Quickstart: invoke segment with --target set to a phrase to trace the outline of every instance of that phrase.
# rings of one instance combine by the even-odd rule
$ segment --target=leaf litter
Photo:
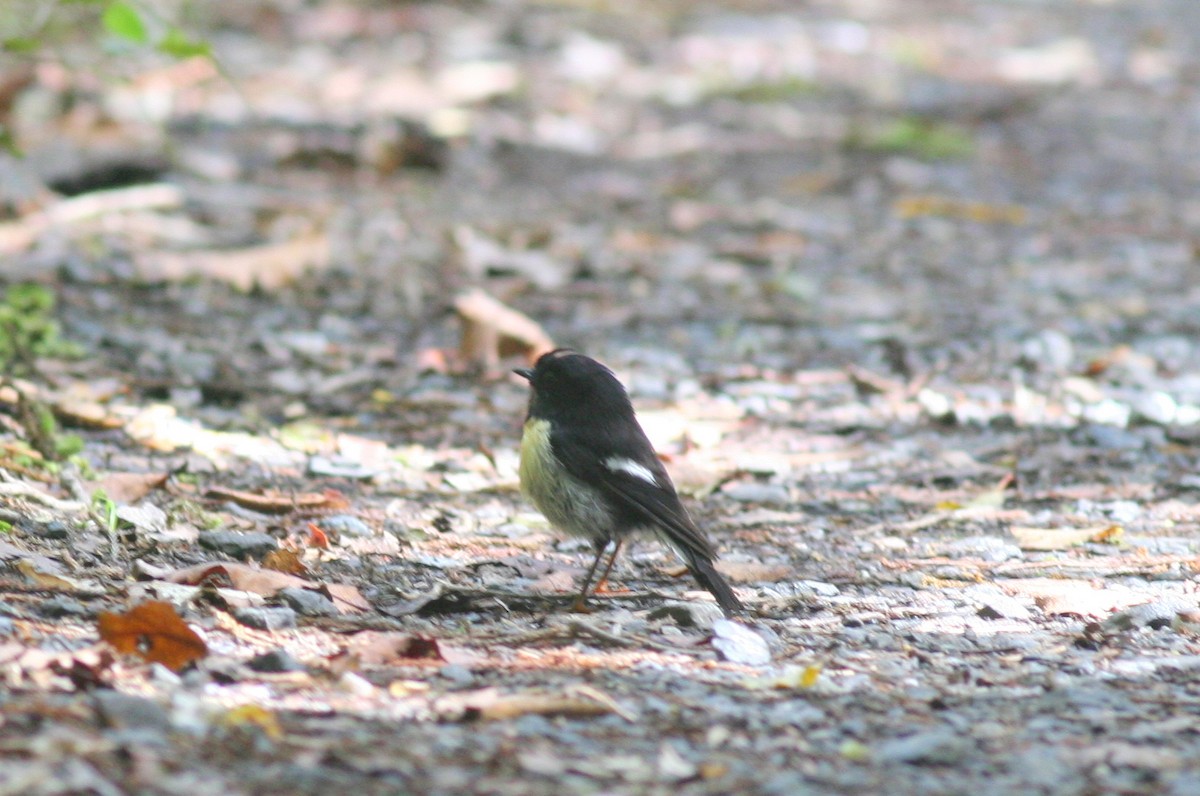
[[[1194,242],[1171,212],[1195,193],[1184,171],[1162,180],[1162,158],[1188,161],[1170,122],[1193,93],[1195,46],[1144,8],[1132,28],[1098,4],[1084,29],[1058,5],[980,2],[932,15],[885,2],[870,18],[835,8],[710,10],[655,3],[652,25],[619,9],[512,7],[425,10],[316,6],[263,17],[250,8],[221,11],[230,29],[246,30],[237,88],[192,62],[124,87],[73,91],[73,122],[16,107],[35,163],[61,162],[80,194],[13,202],[14,179],[0,180],[0,240],[12,271],[55,287],[65,331],[84,343],[84,360],[54,360],[23,390],[81,438],[86,475],[73,483],[42,449],[48,432],[4,399],[0,646],[7,770],[63,790],[171,789],[180,770],[230,792],[316,792],[389,783],[421,792],[594,792],[634,790],[928,793],[993,788],[1014,792],[1191,792],[1195,783],[1194,695],[1197,534]],[[527,393],[496,375],[555,340],[600,356],[617,368],[751,614],[737,622],[711,618],[657,543],[638,544],[586,619],[563,615],[588,551],[552,535],[518,497],[514,451]],[[155,90],[172,94],[172,167],[143,186],[87,187],[97,164],[62,161],[39,142],[104,140],[138,163],[155,153],[125,115]],[[101,624],[146,599],[168,607],[154,622],[117,625],[119,657],[100,644]],[[71,78],[48,69],[35,78],[42,96],[62,96]],[[226,123],[247,98],[271,113]],[[206,656],[167,615],[203,631]],[[62,739],[91,752],[59,766]],[[265,672],[249,662],[270,653],[290,664]],[[49,190],[71,181],[32,169]]]

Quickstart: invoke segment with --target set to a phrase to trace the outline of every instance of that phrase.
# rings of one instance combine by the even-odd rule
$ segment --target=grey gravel
[[[169,729],[170,720],[166,711],[154,700],[109,689],[99,689],[93,693],[92,697],[104,721],[110,726],[127,729],[132,728],[143,729],[161,733]]]
[[[271,672],[278,673],[294,671],[303,671],[306,667],[284,650],[271,650],[255,656],[246,662],[247,667],[254,671],[261,672]]]
[[[38,607],[38,613],[47,618],[81,617],[88,614],[89,610],[79,601],[63,595],[55,595],[42,601]]]
[[[200,533],[198,541],[202,547],[227,555],[237,560],[258,559],[279,548],[277,540],[266,533],[256,532],[212,531]]]
[[[320,593],[311,589],[296,587],[287,587],[277,592],[277,597],[283,601],[298,614],[304,616],[335,616],[339,614],[339,610],[332,600]]]
[[[374,532],[371,527],[356,516],[344,514],[322,517],[320,524],[323,530],[335,532],[350,537],[363,538],[373,536]]]
[[[264,630],[281,630],[295,627],[297,614],[292,608],[285,606],[253,606],[235,609],[233,613],[237,620],[248,627]]]
[[[879,760],[887,762],[901,762],[914,764],[943,765],[953,766],[962,764],[971,752],[972,745],[969,739],[948,727],[915,734],[904,738],[887,741],[881,744],[876,754]]]
[[[722,493],[734,500],[745,503],[773,506],[782,506],[790,504],[792,500],[787,487],[781,484],[753,482],[737,482],[725,485],[722,489]]]

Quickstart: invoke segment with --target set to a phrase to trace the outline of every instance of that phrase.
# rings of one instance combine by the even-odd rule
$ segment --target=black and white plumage
[[[657,535],[679,554],[698,583],[712,593],[727,616],[742,611],[741,603],[714,567],[715,549],[687,515],[667,472],[637,420],[626,391],[614,374],[598,361],[564,348],[542,355],[534,368],[515,371],[530,381],[532,392],[522,438],[520,472],[522,491],[560,531],[590,539],[597,553],[578,599],[583,604],[601,558],[610,545],[615,546],[601,580],[608,574],[625,538],[633,532],[648,531]]]

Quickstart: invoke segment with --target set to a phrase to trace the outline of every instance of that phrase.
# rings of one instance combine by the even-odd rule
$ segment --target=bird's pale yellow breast
[[[522,491],[530,500],[540,507],[539,495],[534,494],[538,491],[538,485],[554,480],[549,469],[555,465],[550,459],[552,455],[550,443],[550,421],[542,419],[530,418],[525,422],[521,442],[519,472]]]
[[[608,539],[613,532],[614,519],[599,490],[573,478],[555,458],[550,443],[551,423],[544,419],[531,419],[526,421],[522,436],[519,472],[522,492],[546,517],[551,524],[563,532],[592,539]]]

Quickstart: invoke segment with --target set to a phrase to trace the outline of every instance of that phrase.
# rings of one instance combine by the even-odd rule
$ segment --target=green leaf
[[[116,36],[139,44],[147,42],[148,36],[145,26],[137,10],[130,4],[123,2],[113,2],[107,6],[102,17],[102,22],[106,30]]]
[[[37,51],[40,47],[40,43],[37,39],[29,37],[12,37],[3,40],[0,44],[0,48],[7,52],[18,54],[25,54]]]
[[[170,27],[162,41],[158,45],[158,49],[164,53],[180,59],[198,56],[209,57],[211,53],[211,45],[206,41],[190,39],[183,31],[175,27]]]
[[[61,434],[54,441],[56,453],[63,458],[68,458],[81,453],[84,448],[84,441],[81,436],[74,434]]]
[[[14,157],[23,157],[23,154],[11,130],[5,125],[0,122],[0,150]]]

